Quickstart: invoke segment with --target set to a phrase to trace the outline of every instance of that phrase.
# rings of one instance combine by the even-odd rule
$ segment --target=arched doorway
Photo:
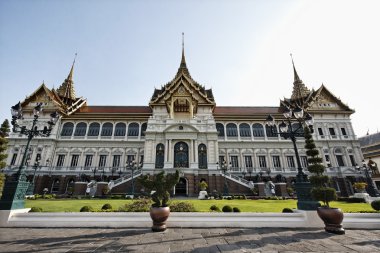
[[[188,151],[188,145],[184,142],[179,142],[175,144],[174,149],[174,168],[187,168],[189,167],[189,163],[188,158],[189,158]]]
[[[179,181],[175,186],[175,196],[187,196],[187,180],[184,178],[182,176],[179,180]]]

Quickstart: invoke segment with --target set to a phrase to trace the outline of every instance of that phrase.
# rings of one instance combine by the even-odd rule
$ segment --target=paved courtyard
[[[230,253],[237,252],[380,252],[380,230],[347,230],[345,235],[334,235],[326,233],[319,229],[299,229],[267,228],[242,229],[232,228],[190,229],[173,228],[161,233],[154,233],[147,229],[116,229],[50,228],[46,229],[30,228],[0,228],[0,252],[226,252]]]

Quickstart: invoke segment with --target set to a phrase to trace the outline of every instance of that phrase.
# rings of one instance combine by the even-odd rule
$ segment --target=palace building
[[[37,103],[43,103],[43,110],[40,116],[40,125],[55,111],[59,112],[61,117],[49,137],[34,137],[27,153],[27,165],[26,170],[30,180],[35,176],[35,193],[78,194],[85,194],[89,181],[98,187],[108,185],[112,194],[126,194],[133,189],[136,194],[144,190],[134,180],[142,174],[154,174],[163,170],[171,174],[178,168],[181,176],[180,181],[173,190],[173,195],[198,196],[200,180],[208,183],[208,192],[223,192],[227,186],[229,194],[250,194],[253,185],[265,179],[270,180],[277,184],[291,186],[297,173],[295,150],[291,141],[274,134],[265,123],[267,116],[271,115],[278,120],[285,120],[283,113],[286,107],[300,103],[314,119],[314,131],[313,135],[329,176],[333,177],[332,184],[342,196],[352,195],[353,191],[352,185],[360,176],[354,166],[364,159],[349,116],[354,112],[323,85],[315,90],[310,90],[299,77],[293,63],[294,75],[293,87],[289,84],[290,98],[279,101],[279,105],[270,107],[219,106],[212,90],[207,88],[193,79],[186,64],[184,51],[182,47],[182,58],[178,70],[173,79],[159,89],[155,89],[147,106],[99,106],[89,104],[85,98],[76,95],[74,83],[74,61],[68,76],[58,89],[50,89],[43,84],[21,103],[24,119],[18,123],[27,127],[32,126],[33,110]],[[9,137],[9,146],[6,173],[14,173],[20,165],[26,147],[26,137],[13,132]],[[307,175],[307,159],[304,147],[304,139],[299,137],[297,143],[302,167]]]

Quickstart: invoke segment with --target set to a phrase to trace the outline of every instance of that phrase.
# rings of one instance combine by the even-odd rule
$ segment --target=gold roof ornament
[[[295,67],[293,59],[292,54],[289,55],[291,55],[293,68],[294,74],[293,91],[291,96],[291,100],[302,100],[308,96],[311,92],[310,91],[302,81],[299,77]]]
[[[182,54],[180,66],[178,69],[176,76],[177,77],[183,74],[191,78],[189,71],[186,64],[184,49],[184,33],[182,33]]]
[[[76,100],[73,78],[73,72],[75,61],[77,54],[75,54],[75,57],[70,71],[68,76],[62,84],[57,90],[58,95],[60,96],[65,103],[70,104],[74,101]]]

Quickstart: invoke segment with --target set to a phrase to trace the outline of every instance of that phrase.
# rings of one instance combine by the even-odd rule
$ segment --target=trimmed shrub
[[[293,213],[293,210],[289,208],[284,208],[282,211],[282,213]]]
[[[94,211],[92,207],[90,206],[83,206],[80,210],[80,212],[93,212]]]
[[[30,211],[28,212],[42,212],[42,208],[38,207],[32,207]]]
[[[246,200],[247,198],[245,194],[244,196],[243,194],[242,199]]]
[[[184,202],[174,202],[170,204],[170,211],[173,212],[195,212],[195,208],[193,204],[192,203]]]
[[[218,207],[216,205],[212,205],[211,207],[210,205],[210,210],[213,211],[215,211]]]
[[[104,210],[111,210],[112,208],[111,204],[107,203],[103,205],[101,209]]]
[[[350,203],[366,203],[365,199],[364,198],[352,197],[341,197],[337,199],[339,200],[337,201],[344,201]]]
[[[122,195],[111,195],[111,199],[122,199],[125,197]]]
[[[380,200],[375,200],[373,201],[372,201],[371,205],[374,210],[379,211],[380,211]]]
[[[233,210],[231,206],[227,205],[225,206],[223,206],[222,211],[225,212],[232,212]]]
[[[233,207],[233,212],[241,212],[239,208],[237,207]]]
[[[137,199],[139,200],[135,200],[130,203],[124,205],[124,207],[119,208],[119,211],[126,212],[149,212],[152,202],[151,200],[147,199]]]

